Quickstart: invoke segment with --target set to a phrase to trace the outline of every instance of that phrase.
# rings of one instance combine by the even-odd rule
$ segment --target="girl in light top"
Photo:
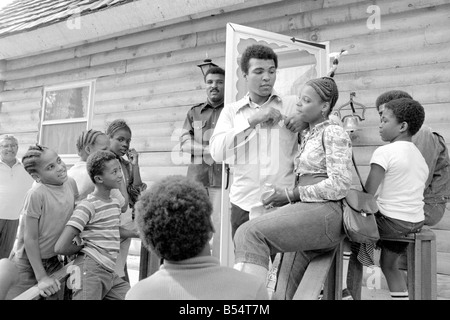
[[[116,267],[115,272],[121,277],[128,281],[128,276],[126,273],[126,261],[131,242],[131,238],[138,238],[139,236],[134,221],[133,216],[134,206],[141,192],[146,189],[146,184],[142,182],[140,174],[139,161],[139,155],[135,149],[130,147],[132,133],[130,128],[124,120],[120,119],[116,119],[109,124],[105,132],[110,140],[110,149],[116,156],[120,163],[126,190],[123,195],[129,204],[129,209],[125,212],[121,214],[121,244],[120,253],[116,263]],[[129,160],[124,159],[125,155]]]
[[[25,169],[36,182],[28,192],[25,201],[23,209],[23,217],[20,222],[18,242],[12,258],[19,272],[19,282],[8,292],[8,300],[22,293],[37,283],[42,296],[54,299],[62,299],[61,285],[58,280],[50,277],[51,274],[58,270],[63,266],[54,250],[54,246],[71,215],[73,211],[78,194],[77,186],[74,180],[67,176],[66,166],[57,153],[49,148],[37,144],[30,147],[21,160]]]

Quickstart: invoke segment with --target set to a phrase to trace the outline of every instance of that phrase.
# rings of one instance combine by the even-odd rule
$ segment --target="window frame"
[[[42,137],[43,127],[48,125],[63,124],[77,123],[86,122],[86,126],[85,130],[89,130],[92,126],[93,118],[94,100],[95,84],[95,80],[83,80],[85,81],[70,82],[58,85],[44,86],[43,91],[41,112],[39,129],[38,140],[39,144],[42,144]],[[44,120],[45,111],[47,106],[46,105],[46,97],[48,92],[58,91],[70,89],[81,88],[84,87],[89,87],[88,96],[88,103],[86,112],[86,116],[81,118],[64,119],[58,120]],[[69,166],[73,164],[78,161],[79,157],[80,156],[76,153],[72,154],[59,154],[62,160]]]

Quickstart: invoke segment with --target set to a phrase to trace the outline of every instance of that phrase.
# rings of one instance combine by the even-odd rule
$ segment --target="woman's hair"
[[[86,166],[88,174],[92,181],[92,182],[96,183],[95,180],[95,176],[100,175],[102,175],[105,169],[105,163],[111,160],[116,160],[116,156],[113,152],[104,150],[100,150],[93,153],[88,157],[86,162],[87,162]]]
[[[264,60],[273,60],[277,69],[278,67],[278,58],[276,53],[270,47],[258,44],[254,44],[246,48],[241,58],[240,64],[241,70],[244,74],[248,74],[249,66],[249,62],[251,58],[259,59]]]
[[[399,123],[405,122],[408,123],[408,131],[411,136],[417,133],[420,129],[424,121],[425,117],[425,112],[423,106],[419,102],[412,99],[406,98],[402,98],[400,99],[392,100],[385,104],[385,109],[391,110],[394,115]]]
[[[104,133],[100,131],[91,129],[90,129],[86,131],[83,131],[81,135],[79,137],[76,143],[76,145],[79,155],[83,149],[87,146],[95,144],[95,142],[98,136],[104,135]]]
[[[36,145],[30,146],[26,153],[25,154],[22,158],[22,163],[25,169],[30,175],[37,172],[37,168],[39,165],[40,159],[42,155],[49,148],[37,144]]]
[[[115,132],[121,129],[125,129],[129,131],[131,135],[131,130],[130,128],[125,121],[126,120],[121,119],[117,119],[113,121],[107,126],[107,127],[105,131],[106,135],[110,137],[110,138],[114,136]]]
[[[381,95],[377,97],[376,102],[376,107],[378,111],[379,106],[388,102],[392,100],[403,98],[414,99],[407,92],[400,90],[391,90],[381,94]]]
[[[331,112],[337,101],[339,97],[339,94],[337,86],[333,78],[329,77],[322,77],[320,78],[312,79],[307,81],[305,85],[311,86],[317,93],[324,102],[329,102],[330,106],[329,112]]]
[[[179,261],[194,257],[200,253],[208,242],[214,229],[211,220],[212,206],[204,186],[195,181],[182,176],[169,176],[152,185],[152,187],[144,192],[136,204],[136,219],[143,243],[149,249],[153,251],[159,256],[170,261]]]

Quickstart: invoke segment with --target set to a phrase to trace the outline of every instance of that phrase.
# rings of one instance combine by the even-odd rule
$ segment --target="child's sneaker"
[[[350,292],[346,287],[344,290],[343,288],[342,295],[342,300],[353,300],[353,299]]]

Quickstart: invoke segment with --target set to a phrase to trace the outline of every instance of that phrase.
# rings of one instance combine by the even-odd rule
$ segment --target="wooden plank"
[[[354,139],[352,139],[353,146],[378,146],[384,144],[381,140],[378,127],[364,127],[354,133]],[[450,128],[449,123],[435,123],[431,124],[428,124],[431,128],[442,135],[446,141],[450,141]]]
[[[190,164],[190,154],[184,153],[180,153],[175,150],[174,151],[164,152],[154,152],[144,153],[140,154],[139,158],[139,162],[148,167],[167,167],[182,166],[186,166]]]
[[[25,132],[34,131],[39,128],[40,118],[40,110],[34,110],[32,111],[19,112],[11,113],[2,113],[2,116],[0,118],[0,131],[11,132]]]
[[[4,76],[7,81],[27,78],[45,75],[46,74],[55,73],[78,69],[88,67],[90,66],[90,59],[89,55],[88,57],[74,58],[69,60],[65,60],[60,62],[51,62],[47,64],[41,65],[36,65],[28,68],[11,71],[4,72]],[[31,56],[30,59],[34,59]]]
[[[450,253],[450,230],[441,230],[433,229],[433,231],[436,235],[436,239],[437,249],[438,252]]]
[[[29,111],[33,111],[41,108],[41,99],[29,99],[27,100],[20,100],[8,102],[3,102],[1,105],[1,109],[0,109],[2,113],[22,112]]]
[[[188,77],[198,75],[202,76],[199,68],[191,63],[187,63],[170,66],[160,66],[153,69],[145,69],[118,75],[100,78],[96,83],[96,90],[102,90],[138,84],[147,83],[163,80],[174,79],[181,77]]]
[[[187,167],[142,167],[141,170],[141,178],[145,181],[157,181],[165,177],[173,175],[180,175],[185,176],[187,173]]]
[[[450,62],[443,62],[438,64],[430,64],[400,68],[393,68],[388,71],[384,70],[377,70],[363,71],[356,73],[339,74],[338,79],[339,90],[346,91],[373,90],[377,88],[396,87],[402,87],[414,85],[425,85],[435,83],[450,83]]]
[[[0,102],[12,101],[16,101],[25,99],[27,100],[34,99],[38,99],[42,97],[42,89],[40,88],[32,88],[23,90],[6,91],[0,92]]]
[[[450,253],[438,252],[437,253],[437,273],[439,274],[450,275]]]
[[[310,39],[313,34],[317,35],[322,40],[333,40],[341,38],[351,38],[365,34],[367,35],[375,32],[367,28],[367,20],[371,14],[366,13],[368,5],[364,8],[360,8],[364,5],[360,2],[359,12],[348,19],[340,19],[339,23],[311,23],[304,16],[292,14],[289,20],[290,28],[298,33],[295,36],[303,39]],[[404,11],[398,7],[393,12],[391,3],[377,1],[377,5],[386,9],[390,13],[381,13],[381,29],[374,31],[377,33],[389,33],[402,32],[406,29],[419,29],[423,30],[431,25],[444,23],[448,16],[448,4],[442,4],[432,11],[429,7]],[[285,22],[281,20],[283,18],[277,17],[278,24],[282,26]],[[324,19],[329,17],[321,10]],[[340,13],[345,18],[345,12]],[[275,24],[275,19],[270,21]]]
[[[159,54],[164,54],[168,52],[175,51],[186,48],[194,48],[197,44],[197,34],[188,34],[170,38],[166,38],[156,41],[149,42],[142,44],[119,49],[115,49],[110,51],[98,53],[91,56],[91,65],[97,65],[110,62],[114,62]]]
[[[58,73],[53,73],[37,77],[17,80],[7,82],[7,87],[11,89],[20,89],[65,83],[75,81],[88,80],[113,75],[125,73],[126,61],[121,61],[119,62],[111,63],[93,67],[89,67]]]
[[[184,107],[191,106],[203,102],[205,99],[205,89],[188,91],[160,94],[156,94],[145,96],[114,100],[96,101],[94,109],[95,114],[116,113],[127,111],[132,112],[154,109],[176,107]]]
[[[127,67],[127,71],[134,71],[149,68],[154,68],[163,65],[171,65],[188,62],[199,63],[203,60],[206,53],[208,54],[209,58],[216,60],[217,57],[225,57],[225,46],[221,43],[211,45],[181,50],[148,56],[148,57],[139,58],[128,61]],[[198,54],[204,52],[204,54]]]
[[[430,84],[413,85],[403,86],[395,86],[394,88],[408,92],[414,99],[425,105],[432,104],[439,104],[437,103],[445,104],[450,102],[450,91],[445,89],[448,88],[448,83],[432,83]],[[355,101],[359,102],[366,106],[372,106],[372,108],[369,112],[376,116],[376,112],[374,105],[377,97],[382,93],[394,89],[390,86],[388,87],[382,87],[374,89],[360,90],[340,90],[339,94],[339,98],[336,104],[337,107],[349,101],[350,92],[355,91],[356,95]],[[339,80],[337,80],[337,84],[339,87]]]
[[[68,60],[78,57],[75,53],[75,49],[73,46],[72,48],[62,49],[50,52],[42,53],[43,54],[34,55],[32,58],[28,57],[24,57],[15,59],[11,59],[7,60],[7,70],[12,71],[26,68],[38,65],[47,64],[53,62]]]
[[[184,121],[187,112],[192,106],[181,106],[183,107],[166,108],[154,109],[150,112],[146,110],[130,112],[125,111],[120,113],[100,114],[96,115],[96,123],[107,123],[112,121],[118,118],[124,119],[132,123],[158,123],[165,122],[169,119],[172,121]]]
[[[398,54],[393,54],[394,51],[390,51],[380,53],[376,53],[369,51],[365,53],[353,54],[352,53],[351,49],[349,49],[349,54],[341,57],[341,61],[336,73],[336,79],[339,79],[343,75],[349,73],[349,74],[369,70],[385,70],[387,73],[392,71],[393,68],[398,68],[412,66],[419,66],[425,64],[431,64],[444,62],[448,62],[450,58],[447,53],[448,53],[450,45],[448,42],[432,45],[418,46],[413,50],[403,50],[399,47],[395,52]]]
[[[348,48],[350,53],[355,54],[363,54],[368,52],[373,53],[379,53],[379,54],[404,50],[415,50],[430,45],[448,42],[450,38],[450,35],[445,33],[445,24],[440,25],[434,25],[426,29],[425,33],[422,29],[415,29],[405,30],[401,32],[401,38],[397,32],[389,33],[374,33],[364,34],[350,38],[346,38],[336,39],[330,43],[330,52],[339,51],[343,48]],[[429,41],[427,37],[430,33],[439,40]],[[345,73],[345,69],[344,65],[339,69]]]
[[[178,78],[176,86],[173,85],[174,81],[173,79],[161,80],[150,83],[137,84],[108,89],[96,90],[95,100],[98,101],[113,100],[127,98],[132,98],[142,96],[150,96],[154,94],[159,94],[190,91],[195,90],[200,90],[204,88],[204,81],[201,76],[196,75],[194,76]]]
[[[309,264],[297,289],[294,295],[293,300],[317,300],[321,289],[327,277],[335,254],[335,250],[322,254],[313,259]]]
[[[437,274],[437,300],[450,300],[450,276],[441,274]]]
[[[37,286],[37,285],[32,287],[23,293],[17,296],[14,300],[36,300],[40,298],[39,290]],[[62,268],[50,275],[50,277],[51,277],[60,281],[60,282],[64,282],[65,280],[70,274],[71,273],[69,268],[73,265],[73,260],[66,265]]]
[[[424,108],[425,112],[425,118],[427,123],[450,123],[450,112],[447,113],[448,103],[436,103],[434,104],[422,104]],[[375,101],[370,107],[366,109],[366,113],[364,123],[363,121],[364,126],[378,126],[380,121],[380,117],[377,117],[378,114],[375,108]],[[347,106],[341,110],[341,116],[351,113]],[[361,114],[361,108],[357,107],[356,109],[358,114]],[[356,98],[355,101],[359,101]]]

